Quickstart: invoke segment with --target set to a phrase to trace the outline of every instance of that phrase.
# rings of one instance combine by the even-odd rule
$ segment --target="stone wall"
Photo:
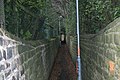
[[[0,80],[48,80],[49,75],[51,71],[52,66],[54,61],[54,59],[56,55],[58,47],[58,39],[56,38],[52,39],[49,41],[31,41],[24,41],[20,39],[15,37],[9,33],[4,31],[5,30],[0,29]]]
[[[70,36],[69,41],[69,48],[71,56],[72,59],[74,64],[76,64],[77,56],[77,37],[75,36]]]
[[[82,77],[83,79],[81,80],[120,80],[120,18],[117,19],[111,23],[104,29],[98,33],[97,34],[87,35],[82,35],[81,38],[81,52],[82,68]]]

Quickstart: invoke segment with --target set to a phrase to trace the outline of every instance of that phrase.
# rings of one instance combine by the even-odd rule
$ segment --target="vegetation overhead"
[[[27,40],[34,39],[48,39],[51,37],[57,36],[59,31],[59,28],[63,28],[66,30],[66,34],[69,35],[76,35],[76,4],[75,0],[1,0],[4,1],[4,4],[0,4],[0,6],[3,5],[5,6],[5,17],[6,29],[13,34],[14,34],[19,37]],[[99,31],[105,27],[112,21],[117,18],[120,17],[120,0],[79,0],[79,9],[80,25],[80,29],[81,33],[95,33]],[[3,11],[3,7],[1,7],[2,12]]]

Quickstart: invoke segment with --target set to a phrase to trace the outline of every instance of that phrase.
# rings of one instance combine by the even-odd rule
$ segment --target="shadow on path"
[[[77,75],[76,74],[74,65],[71,59],[71,57],[69,53],[68,49],[66,45],[61,45],[61,47],[59,48],[57,56],[54,64],[53,69],[50,76],[49,80],[77,80]]]

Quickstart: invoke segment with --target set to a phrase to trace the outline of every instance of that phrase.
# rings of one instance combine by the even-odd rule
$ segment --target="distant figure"
[[[61,43],[61,44],[65,44],[66,40],[65,42],[65,36],[62,32],[61,35],[60,39]]]

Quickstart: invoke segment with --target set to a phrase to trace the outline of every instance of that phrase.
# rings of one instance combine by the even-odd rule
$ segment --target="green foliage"
[[[31,31],[27,31],[24,35],[23,39],[25,39],[29,40],[32,36],[33,35],[29,32]]]
[[[81,24],[80,22],[81,28],[81,32],[84,33],[95,33],[101,30],[102,29],[112,21],[117,18],[120,17],[120,1],[118,0],[113,1],[109,0],[83,0],[85,1],[80,1],[79,4],[80,14],[80,18]],[[117,2],[117,4],[115,4],[113,3]]]
[[[50,37],[54,37],[52,36],[55,35],[55,31],[54,30],[58,31],[57,28],[58,30],[59,15],[57,15],[57,14],[53,8],[52,9],[51,2],[48,0],[34,0],[36,1],[32,0],[5,0],[5,9],[6,25],[6,29],[13,34],[19,37],[27,40],[30,39],[43,39],[47,36],[43,35],[46,34],[45,28],[44,27],[48,28],[49,31],[49,33],[48,33]],[[50,27],[52,28],[49,29],[49,27]]]
[[[59,24],[60,22],[60,26],[63,27],[65,26],[66,28],[67,34],[74,35],[76,35],[76,5],[75,0],[69,0],[71,1],[67,4],[68,3],[61,3],[61,5],[63,8],[64,9],[58,12],[55,12],[55,8],[54,10],[51,5],[51,1],[47,0],[5,0],[5,9],[6,25],[6,29],[10,32],[16,35],[21,38],[26,39],[36,39],[40,38],[43,39],[45,35],[43,34],[49,34],[49,36],[53,36],[54,34],[58,32]],[[81,33],[96,33],[102,29],[112,21],[117,18],[120,17],[120,0],[79,0],[79,6],[80,16],[79,14],[80,19],[80,23]],[[64,18],[60,20],[60,17],[61,13],[58,13],[61,12],[65,13]],[[48,29],[50,31],[47,31]],[[46,28],[47,30],[45,30]]]
[[[76,14],[75,3],[72,2],[71,1],[67,7],[68,7],[68,14],[65,20],[65,25],[67,34],[72,35],[76,35]]]
[[[49,24],[49,27],[53,27],[55,26],[57,28],[56,26],[58,25],[57,18],[58,20],[58,15],[56,15],[56,14],[53,10],[51,6],[50,6],[51,4],[49,0],[5,0],[5,9],[6,25],[6,29],[13,34],[14,34],[19,37],[27,40],[32,39],[44,39],[45,35],[44,37],[45,32],[44,30],[46,26],[45,23]]]
[[[119,17],[120,17],[120,0],[79,0],[79,9],[80,25],[80,29],[81,33],[88,33],[93,34],[98,32],[105,27],[111,22],[115,19]],[[65,23],[66,29],[68,34],[72,35],[76,35],[76,16],[75,18],[76,14],[76,4],[75,0],[71,0],[71,1],[67,7],[68,11],[68,14],[66,18]]]

